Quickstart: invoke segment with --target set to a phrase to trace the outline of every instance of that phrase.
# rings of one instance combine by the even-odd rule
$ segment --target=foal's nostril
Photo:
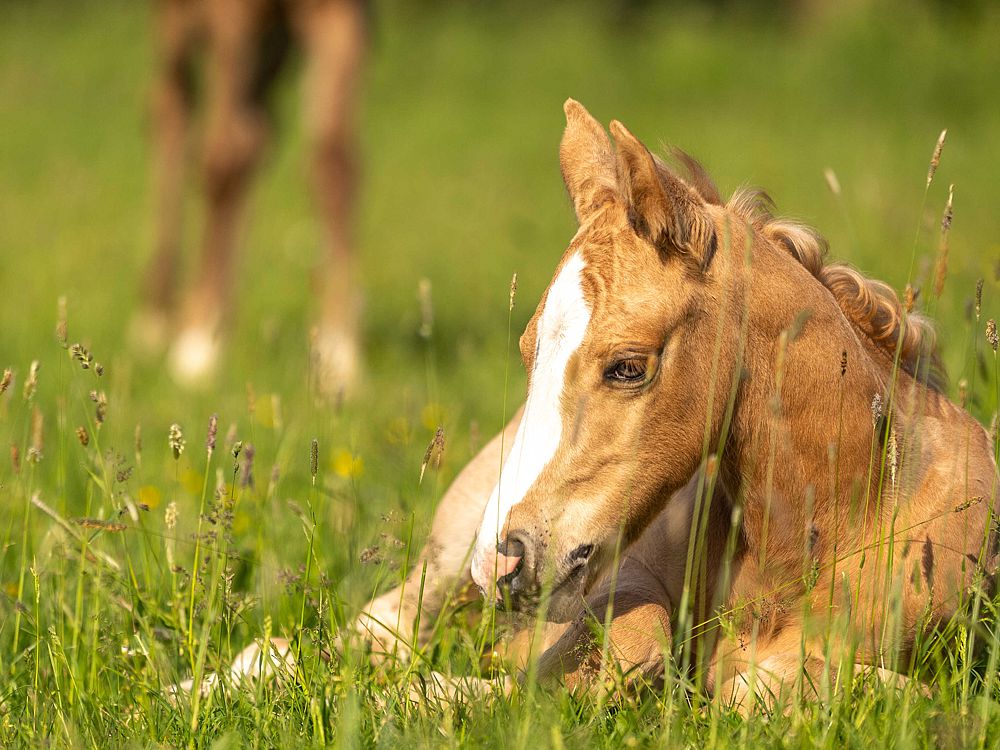
[[[569,554],[569,562],[584,562],[588,560],[594,551],[594,546],[591,544],[585,544],[578,547]]]
[[[525,546],[522,540],[516,536],[512,535],[497,544],[497,549],[500,554],[509,557],[518,557],[523,559],[525,552]]]
[[[497,544],[497,550],[500,555],[511,560],[517,560],[515,567],[497,580],[498,586],[509,590],[514,587],[515,581],[521,573],[524,567],[525,561],[526,545],[516,532],[507,536],[507,538]]]

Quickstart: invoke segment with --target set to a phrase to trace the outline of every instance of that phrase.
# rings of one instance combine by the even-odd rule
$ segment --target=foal
[[[327,268],[323,276],[322,313],[314,346],[323,387],[332,393],[351,381],[357,365],[357,308],[350,227],[356,188],[353,119],[366,36],[366,11],[363,0],[157,0],[157,79],[154,92],[155,142],[156,246],[145,284],[144,309],[133,332],[140,345],[157,350],[171,331],[180,246],[185,154],[198,93],[203,94],[205,122],[201,161],[205,220],[197,280],[185,297],[168,361],[174,374],[184,381],[197,381],[212,371],[218,356],[218,337],[230,296],[233,258],[251,179],[267,137],[266,97],[293,41],[306,53],[302,112],[311,150],[310,163],[313,190],[326,231]],[[204,92],[195,92],[195,66],[200,51],[206,55]]]
[[[379,649],[404,648],[415,621],[418,593],[424,580],[420,639],[425,639],[437,610],[476,584],[488,601],[508,600],[513,609],[547,619],[539,672],[572,685],[602,685],[610,667],[654,680],[663,675],[669,653],[709,692],[747,712],[755,705],[823,692],[840,665],[908,671],[918,635],[946,621],[997,569],[996,470],[990,438],[982,427],[938,390],[931,328],[916,315],[907,315],[892,290],[846,266],[824,263],[824,244],[811,229],[773,217],[761,195],[743,191],[724,204],[708,177],[688,159],[688,181],[666,167],[618,121],[610,124],[615,143],[580,104],[569,100],[560,155],[562,173],[580,224],[519,344],[529,379],[526,404],[506,429],[458,477],[438,508],[428,543],[406,585],[371,601],[355,625]],[[593,624],[608,614],[608,648],[595,638]]]

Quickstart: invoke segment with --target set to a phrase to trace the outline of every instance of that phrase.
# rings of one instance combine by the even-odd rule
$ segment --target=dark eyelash
[[[624,383],[633,383],[644,380],[647,372],[648,363],[645,358],[633,357],[620,360],[612,364],[605,372],[605,378],[612,381]]]

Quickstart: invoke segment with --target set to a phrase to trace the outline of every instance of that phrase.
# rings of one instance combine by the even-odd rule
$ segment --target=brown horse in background
[[[358,85],[366,43],[366,11],[364,0],[160,0],[156,3],[157,69],[153,101],[155,125],[155,252],[147,273],[142,310],[132,330],[137,344],[148,350],[159,350],[171,338],[169,365],[176,378],[192,383],[211,373],[218,359],[219,335],[229,309],[233,273],[232,264],[245,212],[249,187],[268,134],[267,94],[293,43],[304,52],[303,118],[310,148],[309,164],[317,208],[325,225],[327,266],[323,276],[320,321],[313,345],[321,388],[336,393],[353,379],[357,358],[357,305],[351,225],[356,188],[356,152],[354,124]],[[204,108],[204,130],[201,148],[201,198],[206,206],[200,263],[195,284],[185,294],[175,321],[186,153],[199,98]],[[203,91],[197,91],[195,69],[203,52],[205,72]]]
[[[803,225],[774,217],[761,194],[742,191],[725,203],[703,170],[685,157],[686,179],[654,157],[620,122],[611,123],[614,146],[605,131],[582,106],[570,99],[560,157],[563,175],[580,225],[520,342],[528,380],[527,402],[514,419],[462,472],[442,500],[420,561],[403,586],[371,601],[354,626],[377,650],[403,654],[429,639],[439,611],[478,585],[489,601],[507,600],[514,609],[546,619],[538,674],[585,686],[622,685],[613,674],[659,680],[672,662],[708,691],[744,711],[798,697],[824,697],[850,677],[855,665],[888,678],[911,670],[920,634],[932,632],[993,584],[997,563],[997,472],[990,438],[982,427],[938,390],[932,329],[920,316],[907,314],[890,288],[846,266],[826,262],[823,240]],[[420,596],[420,628],[412,645]]]

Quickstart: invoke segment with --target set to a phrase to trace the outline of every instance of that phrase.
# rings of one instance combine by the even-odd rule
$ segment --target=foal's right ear
[[[574,206],[578,220],[582,223],[593,211],[617,195],[616,163],[609,138],[604,129],[579,102],[568,98],[563,107],[567,122],[560,148],[560,165],[564,181]]]
[[[615,120],[609,125],[617,146],[620,186],[629,210],[630,219],[637,234],[644,237],[662,252],[667,253],[676,250],[693,258],[703,269],[707,269],[716,249],[715,228],[703,209],[703,200],[697,192],[670,171],[660,166],[646,147],[619,121]]]

